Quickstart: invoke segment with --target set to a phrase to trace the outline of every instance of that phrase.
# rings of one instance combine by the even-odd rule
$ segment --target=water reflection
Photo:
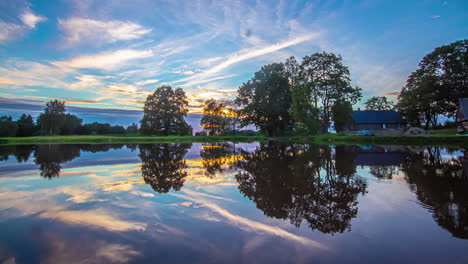
[[[187,152],[191,147],[192,144],[144,144],[139,145],[140,157],[142,162],[141,171],[144,181],[152,187],[155,192],[162,193],[167,193],[172,189],[176,191],[180,190],[184,183],[184,178],[189,174],[185,170],[187,167],[184,157]]]
[[[331,146],[269,142],[250,144],[235,144],[227,142],[197,144],[178,143],[168,144],[141,144],[66,145],[0,146],[0,161],[12,164],[35,164],[41,176],[49,179],[59,177],[65,164],[75,159],[82,159],[82,152],[92,153],[107,152],[111,150],[120,150],[115,155],[120,156],[121,149],[138,150],[137,160],[141,160],[141,165],[135,165],[138,176],[157,193],[165,193],[182,190],[185,183],[196,178],[191,175],[196,173],[198,178],[212,179],[220,176],[229,177],[229,183],[234,182],[241,194],[251,200],[262,213],[270,218],[287,220],[294,226],[299,227],[304,223],[312,230],[316,230],[328,234],[342,233],[351,230],[352,219],[358,218],[359,202],[369,190],[369,180],[380,181],[405,180],[421,204],[430,211],[437,224],[458,238],[468,239],[468,153],[441,148],[417,148],[397,146]],[[191,161],[197,169],[191,170],[186,161]],[[356,171],[364,171],[373,177],[366,177]],[[97,166],[104,162],[98,159],[94,161]]]
[[[266,216],[282,219],[289,219],[292,224],[298,227],[304,219],[312,230],[316,229],[324,233],[340,233],[351,229],[350,222],[352,218],[356,217],[358,210],[357,195],[366,193],[366,184],[364,179],[354,174],[353,160],[346,157],[343,152],[338,150],[335,156],[330,146],[284,144],[276,142],[263,143],[252,153],[241,150],[243,158],[235,164],[241,171],[236,175],[239,190],[247,197],[256,203],[257,207],[264,212]]]
[[[233,161],[235,161],[237,157],[236,154],[236,148],[235,144],[230,143],[226,142],[220,142],[222,143],[203,144],[200,152],[200,156],[202,159],[203,168],[205,169],[205,175],[211,177],[215,176],[217,174],[223,173],[226,168],[226,165],[232,165]]]
[[[442,154],[443,150],[439,148],[427,148],[419,151],[410,153],[402,166],[403,171],[412,191],[416,194],[420,202],[424,204],[433,214],[434,218],[439,225],[450,232],[454,236],[460,238],[468,239],[468,179],[467,168],[468,155],[466,151],[464,156],[444,158]]]

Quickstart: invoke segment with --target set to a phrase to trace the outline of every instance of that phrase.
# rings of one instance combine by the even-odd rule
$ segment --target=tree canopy
[[[379,97],[380,96],[375,96],[373,97],[372,97],[364,103],[366,110],[390,110],[394,108],[394,104],[390,101],[387,100],[387,97],[383,96]]]
[[[59,134],[62,127],[65,121],[65,114],[66,110],[64,101],[54,100],[46,103],[46,107],[44,108],[44,112],[39,115],[37,122],[41,129],[41,134],[48,135],[55,135]]]
[[[180,88],[173,89],[169,86],[162,86],[157,88],[153,94],[148,95],[144,105],[144,115],[141,121],[140,132],[147,135],[191,135],[192,129],[187,123],[184,118],[188,111],[188,101],[184,91]]]
[[[294,94],[299,97],[296,101],[302,100],[305,108],[314,109],[318,111],[320,120],[322,120],[323,132],[327,134],[332,118],[332,109],[337,101],[348,101],[352,104],[356,103],[362,95],[360,87],[352,87],[351,82],[349,69],[342,64],[342,57],[333,53],[318,52],[309,56],[305,56],[299,68],[298,76],[296,79],[296,89],[300,90]]]
[[[268,136],[282,136],[288,134],[292,127],[292,120],[290,116],[291,100],[291,93],[287,74],[286,76],[284,65],[281,63],[273,63],[262,67],[260,71],[256,72],[253,78],[239,87],[237,97],[235,101],[237,104],[243,107],[239,112],[243,118],[241,123],[244,127],[249,124],[253,124]]]
[[[437,124],[439,115],[444,115],[449,117],[454,116],[457,106],[457,99],[468,97],[468,40],[462,40],[450,44],[439,47],[424,57],[419,64],[419,68],[408,77],[406,84],[402,89],[397,107],[409,123],[413,125],[419,125],[424,124],[426,129]]]

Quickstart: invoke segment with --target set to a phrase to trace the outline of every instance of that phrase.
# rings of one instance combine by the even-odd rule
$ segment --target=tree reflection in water
[[[11,145],[7,146],[1,146],[0,149],[0,161],[4,161],[8,160],[10,155],[15,157],[18,163],[26,162],[34,151],[35,150],[35,146],[29,145]]]
[[[154,191],[161,193],[166,193],[170,191],[170,189],[176,190],[180,190],[184,183],[184,179],[187,175],[186,169],[187,167],[184,157],[187,152],[191,147],[192,144],[145,144],[139,145],[140,154],[139,155],[142,161],[141,172],[145,183],[150,184]]]
[[[41,172],[40,175],[43,177],[48,178],[59,177],[61,168],[61,163],[73,160],[75,158],[80,156],[80,149],[78,146],[70,145],[52,145],[39,145],[34,153],[35,163],[38,164]]]
[[[326,233],[340,233],[351,229],[350,222],[357,214],[357,196],[366,192],[367,186],[363,178],[356,175],[352,158],[347,157],[345,152],[338,148],[335,155],[330,146],[284,144],[276,142],[263,143],[252,153],[240,150],[243,158],[235,164],[241,171],[236,176],[240,191],[247,197],[256,203],[257,207],[267,216],[282,219],[289,219],[295,226],[299,227],[303,220],[307,221],[310,228]]]
[[[233,158],[236,152],[235,149],[235,145],[231,143],[225,142],[221,142],[223,143],[203,144],[200,151],[200,155],[202,159],[202,165],[205,170],[205,174],[209,177],[213,177],[218,173],[222,173],[225,169],[225,165],[229,164],[232,165],[232,162],[235,161],[235,157]]]
[[[449,159],[443,159],[442,149],[438,148],[427,148],[423,151],[410,154],[402,165],[402,169],[409,184],[412,190],[420,201],[430,209],[436,222],[442,227],[447,230],[454,236],[460,238],[468,239],[468,188],[467,163],[468,159],[466,151],[464,157],[452,157]]]

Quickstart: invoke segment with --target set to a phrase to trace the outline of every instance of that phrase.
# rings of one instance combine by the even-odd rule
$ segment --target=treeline
[[[14,121],[12,117],[4,116],[0,117],[0,137],[21,137],[47,135],[86,135],[109,134],[134,134],[138,133],[138,127],[135,123],[126,128],[122,126],[96,122],[83,124],[83,120],[72,114],[66,113],[65,102],[56,100],[47,102],[43,113],[40,114],[36,124],[31,115],[22,114],[21,117]]]
[[[283,63],[275,63],[261,67],[260,71],[255,73],[253,78],[239,87],[236,99],[230,103],[230,107],[221,102],[212,99],[205,102],[201,124],[203,131],[196,134],[215,135],[221,135],[243,133],[240,128],[254,126],[263,134],[268,136],[311,135],[328,132],[333,121],[336,130],[341,132],[352,119],[352,107],[361,97],[361,89],[352,86],[348,67],[343,65],[341,56],[330,53],[323,52],[304,57],[300,64],[293,56]],[[188,101],[184,92],[180,87],[174,90],[168,86],[161,86],[146,99],[140,132],[144,134],[157,135],[184,135],[191,134],[192,128],[185,122],[184,118],[188,111]]]

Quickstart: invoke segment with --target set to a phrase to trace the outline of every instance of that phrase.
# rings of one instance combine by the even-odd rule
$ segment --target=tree
[[[332,108],[338,100],[350,101],[354,105],[361,96],[361,89],[358,87],[352,87],[350,83],[350,75],[348,67],[343,65],[341,56],[330,53],[323,52],[321,53],[315,53],[309,56],[305,56],[300,66],[299,77],[296,82],[302,91],[296,96],[302,97],[306,94],[311,94],[305,98],[313,108],[320,110],[320,118],[323,123],[323,129],[325,133],[328,132],[332,116]]]
[[[41,134],[54,135],[59,134],[62,127],[65,121],[65,112],[66,110],[64,101],[53,100],[55,101],[50,101],[46,103],[46,106],[43,113],[40,114],[38,118],[38,124],[41,129]]]
[[[353,112],[351,103],[348,101],[347,101],[340,100],[336,101],[332,109],[333,118],[335,131],[340,133],[341,132],[346,130],[347,125],[349,125],[353,120],[352,116],[352,112]]]
[[[187,123],[184,118],[187,114],[188,110],[188,102],[184,91],[180,87],[174,90],[169,86],[161,86],[155,90],[155,92],[147,97],[144,107],[144,115],[141,121],[140,133],[148,135],[187,135],[192,133],[192,128]]]
[[[226,133],[230,124],[229,116],[228,118],[227,113],[228,111],[224,104],[215,100],[212,98],[206,101],[205,100],[205,105],[203,109],[203,115],[200,121],[200,124],[209,135],[217,135]]]
[[[268,136],[280,136],[288,134],[292,127],[292,120],[290,116],[291,100],[291,93],[287,75],[284,69],[284,65],[280,63],[276,63],[263,66],[260,71],[256,72],[253,78],[239,87],[237,97],[235,103],[243,107],[239,112],[243,118],[241,124],[243,126],[253,124]]]
[[[379,96],[375,96],[364,102],[366,110],[390,110],[394,108],[394,104],[390,101],[389,102],[385,96],[377,97]]]
[[[76,134],[81,130],[82,124],[82,119],[81,119],[74,115],[70,114],[66,114],[65,116],[65,120],[64,121],[63,126],[61,129],[61,134],[64,135],[71,135]]]
[[[0,117],[0,137],[12,137],[16,136],[18,128],[17,123],[13,121],[12,117],[11,116],[7,117],[8,116],[4,116]]]
[[[16,136],[20,137],[24,137],[33,136],[33,135],[35,131],[35,126],[33,118],[32,119],[31,115],[22,114],[20,118],[16,121],[18,128],[16,135]]]
[[[127,134],[137,134],[139,129],[138,130],[138,125],[134,123],[131,124],[133,125],[128,126],[126,130]]]
[[[419,68],[409,76],[405,86],[403,87],[399,97],[397,107],[409,123],[413,125],[419,125],[424,123],[426,129],[437,124],[438,118],[441,114],[449,117],[454,116],[457,106],[457,102],[458,98],[468,97],[468,40],[462,40],[436,48],[434,51],[424,57],[419,64]]]

